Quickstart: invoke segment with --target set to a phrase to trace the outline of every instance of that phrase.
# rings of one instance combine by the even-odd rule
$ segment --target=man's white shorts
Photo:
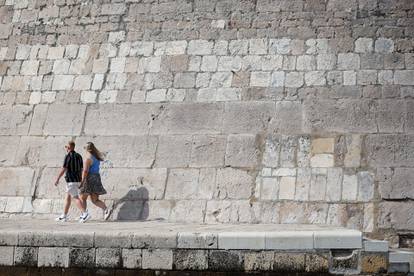
[[[73,198],[79,197],[79,190],[80,182],[68,182],[66,187],[67,189],[67,193],[69,193]]]

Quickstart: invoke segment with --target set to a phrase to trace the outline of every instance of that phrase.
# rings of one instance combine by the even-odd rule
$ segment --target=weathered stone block
[[[275,103],[265,102],[241,102],[239,103],[226,103],[224,115],[223,128],[223,133],[256,133],[264,130],[268,125],[269,120],[274,116],[275,107]]]
[[[328,256],[325,255],[313,254],[310,253],[305,255],[305,271],[308,272],[328,272],[329,268]]]
[[[361,261],[361,272],[364,273],[385,273],[387,270],[388,266],[388,262],[386,254],[382,253],[370,253],[362,252]]]
[[[222,250],[209,250],[208,268],[213,271],[242,271],[244,268],[244,258],[240,251]]]
[[[95,248],[71,248],[69,254],[69,267],[92,268],[95,267]]]
[[[37,75],[38,70],[40,61],[31,60],[27,60],[23,62],[22,65],[21,69],[20,74],[25,75]]]
[[[338,69],[346,70],[359,69],[360,67],[360,60],[359,55],[352,53],[339,53],[338,55],[338,59],[337,66],[338,64]]]
[[[413,203],[409,202],[383,202],[379,204],[378,227],[382,229],[391,229],[389,228],[404,230],[414,230],[414,225],[413,220],[414,222]]]
[[[24,105],[0,105],[0,135],[26,135],[29,129],[33,111],[32,106]]]
[[[105,268],[116,268],[121,267],[122,260],[121,259],[121,249],[119,248],[97,248],[96,251],[95,263],[96,267]]]
[[[274,252],[265,251],[262,251],[258,252],[246,252],[244,255],[244,270],[249,271],[271,271],[273,267],[274,257]]]
[[[375,113],[369,101],[354,100],[349,99],[345,100],[342,100],[338,102],[323,100],[317,100],[305,101],[304,106],[304,130],[312,132],[319,132],[319,134],[327,132],[350,132],[371,133],[375,133],[377,130],[375,115]]]
[[[131,105],[113,104],[101,104],[99,105],[95,105],[89,106],[86,114],[85,121],[84,131],[86,135],[142,135],[148,133],[148,126],[152,120],[152,118],[156,119],[159,113],[165,109],[157,104],[135,104]],[[118,123],[122,121],[122,125]]]
[[[14,265],[19,266],[23,266],[28,267],[37,266],[38,262],[38,252],[39,248],[37,247],[30,246],[26,247],[16,246],[14,252]]]
[[[191,151],[192,137],[188,135],[175,135],[173,136],[160,136],[159,139],[155,161],[154,165],[157,167],[185,167],[189,165]],[[171,145],[175,145],[172,149]]]
[[[68,104],[54,104],[49,107],[44,127],[44,135],[80,135],[85,114],[86,106],[82,105]]]
[[[369,135],[365,141],[365,152],[367,161],[370,165],[379,167],[396,166],[406,166],[414,163],[414,158],[413,153],[410,146],[414,143],[414,138],[410,135]],[[389,159],[391,155],[393,158]]]
[[[284,272],[294,272],[292,271],[303,272],[305,269],[305,254],[301,253],[275,253],[272,268],[273,271]]]
[[[194,199],[198,198],[197,191],[198,193],[199,179],[199,170],[195,169],[172,169],[169,173],[165,197],[167,199]]]
[[[333,167],[334,165],[334,156],[331,154],[315,154],[315,155],[311,157],[310,161],[311,165],[311,167],[320,168]]]
[[[74,78],[74,76],[72,75],[55,75],[53,79],[52,90],[68,90],[72,89]]]
[[[177,248],[186,248],[184,249],[191,248],[198,248],[203,249],[207,248],[216,249],[218,248],[218,239],[216,234],[210,233],[201,233],[183,232],[179,232],[177,238]]]
[[[251,193],[251,188],[254,183],[253,177],[247,172],[243,170],[236,169],[230,168],[223,168],[218,170],[217,175],[217,189],[216,193],[219,199],[246,199],[250,197]]]
[[[373,50],[373,40],[372,38],[368,38],[360,37],[362,38],[358,38],[355,42],[355,52],[359,53],[363,53],[372,52]]]
[[[70,249],[65,247],[39,247],[38,256],[38,267],[68,267],[69,265],[69,255]]]
[[[228,135],[228,142],[226,151],[225,164],[234,167],[254,167],[258,164],[259,152],[259,144],[260,142],[257,136],[253,135]]]
[[[208,267],[208,251],[206,250],[175,250],[173,253],[173,268],[179,270],[206,270]]]
[[[187,53],[191,55],[207,55],[211,54],[211,53],[213,46],[214,43],[206,40],[191,40],[188,44],[188,46]]]
[[[14,247],[12,246],[0,246],[0,265],[3,266],[12,266],[13,264]]]
[[[360,260],[360,251],[358,250],[354,250],[350,252],[352,253],[346,252],[331,252],[330,260],[331,264],[329,269],[330,273],[336,273],[340,274],[341,273],[358,274],[362,271],[359,264]]]
[[[149,131],[154,134],[215,134],[220,132],[222,119],[223,105],[216,103],[181,103],[179,104],[173,104],[166,107],[162,106],[158,112],[153,114],[154,117]]]
[[[304,76],[303,72],[287,72],[285,78],[285,86],[291,88],[298,88],[303,86],[304,82]]]
[[[122,259],[123,267],[129,269],[140,269],[142,266],[142,250],[140,249],[127,249],[123,248],[122,251]]]
[[[173,222],[188,222],[199,223],[203,222],[206,205],[205,200],[196,199],[198,200],[192,199],[194,200],[182,200],[176,201],[176,203],[171,210],[170,219]]]
[[[406,85],[414,85],[414,70],[396,70],[394,73],[394,82],[395,84]]]
[[[20,167],[16,168],[0,168],[0,191],[2,196],[30,196],[32,193],[32,182],[34,175],[34,170],[30,168]]]
[[[390,53],[394,51],[394,42],[393,40],[388,38],[380,37],[375,42],[375,52],[382,53]]]
[[[190,165],[193,167],[213,167],[222,166],[224,163],[224,159],[226,147],[226,136],[216,136],[208,135],[210,136],[201,135],[197,135],[193,137],[191,153],[191,160]]]
[[[254,87],[254,86],[261,87],[267,87],[269,86],[270,78],[270,73],[268,72],[252,72],[251,75],[250,81],[250,85]]]
[[[279,199],[285,199],[290,200],[294,199],[295,195],[295,187],[296,177],[286,176],[282,177],[281,177],[279,185]]]
[[[142,268],[145,269],[150,269],[171,270],[173,267],[173,254],[172,250],[162,249],[143,249],[142,254]]]
[[[269,123],[269,128],[273,133],[282,134],[296,134],[302,132],[302,105],[300,102],[292,101],[277,101],[276,104],[275,113],[272,114],[271,119]]]
[[[142,233],[138,232],[133,234],[132,239],[132,248],[138,248],[161,249],[165,249],[163,248],[169,249],[177,247],[177,232],[159,231],[158,232],[149,234],[147,233]]]
[[[391,174],[386,177],[386,178],[379,182],[379,191],[382,198],[391,199],[397,199],[414,198],[414,192],[411,186],[410,181],[414,176],[414,170],[410,168],[394,168]]]

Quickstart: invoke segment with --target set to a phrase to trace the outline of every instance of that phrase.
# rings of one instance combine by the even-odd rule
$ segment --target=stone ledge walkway
[[[362,247],[362,235],[360,231],[323,225],[295,225],[259,224],[254,225],[240,224],[236,225],[226,224],[209,225],[203,224],[194,224],[172,223],[154,221],[138,222],[134,221],[110,222],[90,222],[83,224],[73,221],[63,223],[47,220],[29,219],[25,220],[1,219],[0,224],[0,245],[39,246],[104,247],[141,248],[188,248],[221,249],[300,250],[327,249],[358,249]]]
[[[323,225],[233,224],[198,224],[170,223],[159,221],[130,221],[104,222],[92,221],[82,224],[75,221],[60,223],[52,220],[30,219],[16,219],[0,219],[0,266],[71,268],[155,270],[228,271],[238,271],[309,272],[316,273],[347,274],[397,272],[408,272],[413,270],[414,256],[411,252],[394,251],[390,254],[387,242],[363,239],[361,231]]]

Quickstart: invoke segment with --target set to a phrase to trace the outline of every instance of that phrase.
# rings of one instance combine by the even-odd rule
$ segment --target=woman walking
[[[86,210],[88,195],[93,203],[104,211],[104,220],[108,220],[112,212],[112,209],[107,207],[103,201],[99,199],[99,196],[107,193],[102,184],[100,174],[100,162],[104,160],[103,155],[95,146],[92,142],[88,142],[85,147],[86,153],[86,157],[84,163],[83,169],[81,186],[80,191],[82,200]]]

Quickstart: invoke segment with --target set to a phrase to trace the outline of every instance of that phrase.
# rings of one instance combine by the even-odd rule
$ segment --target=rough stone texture
[[[119,1],[102,3],[96,0],[86,5],[81,1],[49,1],[41,2],[0,0],[0,216],[22,215],[49,217],[61,211],[64,188],[50,189],[50,182],[61,165],[64,153],[63,146],[70,138],[75,140],[81,153],[84,142],[93,141],[106,155],[101,177],[108,192],[103,199],[116,205],[114,219],[149,219],[184,220],[211,222],[280,222],[306,221],[300,211],[316,215],[307,222],[347,225],[382,235],[382,205],[392,203],[412,207],[411,181],[414,164],[414,111],[413,5],[411,1],[341,0],[249,1],[164,1],[159,2]],[[414,224],[408,219],[401,228],[396,221],[388,231],[395,237],[401,229],[412,229]],[[300,207],[295,211],[274,207],[285,200]]]

